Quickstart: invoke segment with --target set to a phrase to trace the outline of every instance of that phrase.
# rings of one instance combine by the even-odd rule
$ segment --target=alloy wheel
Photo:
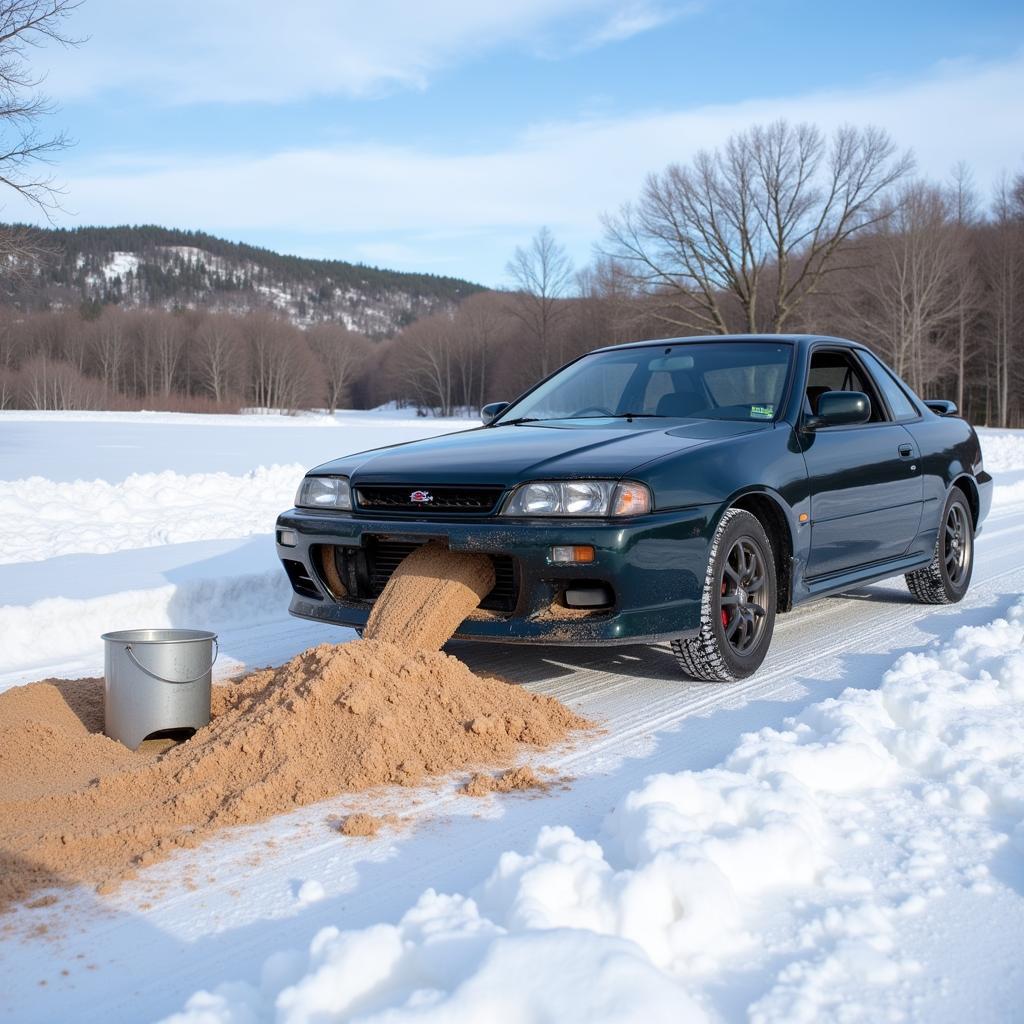
[[[964,579],[970,565],[972,537],[963,506],[958,503],[953,503],[948,510],[944,526],[944,536],[943,555],[945,568],[950,582],[954,587],[958,587]]]
[[[763,631],[767,617],[765,608],[768,580],[763,554],[749,538],[741,537],[732,546],[724,563],[721,585],[721,622],[726,640],[735,654],[746,655],[756,645]]]

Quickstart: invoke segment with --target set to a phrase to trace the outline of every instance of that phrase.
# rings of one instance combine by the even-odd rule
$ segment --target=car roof
[[[848,339],[816,334],[730,334],[728,335],[708,335],[653,339],[636,341],[618,345],[606,346],[592,351],[600,352],[642,347],[671,346],[699,343],[721,343],[746,342],[787,343],[802,348],[808,347],[813,343],[822,341],[855,348],[866,348],[861,344]]]

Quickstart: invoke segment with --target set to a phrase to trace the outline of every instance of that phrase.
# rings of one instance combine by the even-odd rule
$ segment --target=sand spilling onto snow
[[[167,749],[132,751],[102,735],[102,680],[34,683],[0,695],[0,906],[22,899],[43,885],[87,882],[103,890],[179,847],[192,847],[222,827],[250,823],[339,794],[386,784],[413,785],[431,777],[482,765],[506,765],[521,749],[550,747],[587,723],[557,701],[497,680],[476,676],[460,661],[437,650],[494,583],[489,561],[478,556],[453,556],[432,546],[407,566],[392,591],[394,603],[375,614],[373,639],[313,648],[278,668],[256,672],[231,685],[214,687],[214,720],[186,743]]]
[[[410,650],[439,649],[454,634],[458,627],[495,585],[495,578],[492,560],[484,555],[451,551],[436,542],[430,542],[416,549],[399,564],[372,610],[365,632],[366,637],[396,644]]]
[[[547,790],[548,784],[542,781],[529,766],[519,766],[509,769],[496,776],[481,772],[476,772],[461,790],[465,795],[481,797],[493,793],[508,793],[520,790]]]

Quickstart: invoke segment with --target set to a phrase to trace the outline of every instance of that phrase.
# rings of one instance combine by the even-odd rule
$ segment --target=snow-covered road
[[[799,609],[779,620],[770,657],[755,678],[729,687],[682,682],[667,651],[654,646],[590,651],[458,644],[451,649],[471,665],[557,697],[607,726],[601,735],[540,760],[573,781],[542,795],[472,800],[455,793],[455,781],[418,792],[377,793],[300,811],[173,858],[109,898],[81,893],[51,910],[20,912],[0,948],[0,1005],[10,1020],[148,1020],[180,1010],[192,993],[233,983],[190,1004],[194,1021],[265,1019],[275,1000],[284,1019],[314,1019],[331,1004],[341,1019],[413,1000],[428,1020],[484,1020],[489,1008],[520,1005],[523,971],[577,1002],[549,1019],[597,1019],[587,998],[622,1007],[617,1020],[699,1019],[1009,1019],[1024,996],[1024,836],[1024,723],[1014,732],[1024,695],[1018,614],[1005,627],[985,625],[1010,614],[1024,590],[1023,438],[1009,433],[983,437],[988,467],[1004,489],[979,539],[973,588],[962,605],[940,609],[913,604],[901,582],[873,586]],[[101,665],[98,632],[126,624],[199,624],[218,629],[225,655],[220,672],[279,661],[340,632],[288,619],[270,537],[251,530],[224,530],[203,538],[137,549],[128,530],[115,547],[61,546],[0,567],[1,686],[49,674],[95,674]],[[372,840],[342,838],[323,827],[326,814],[355,808],[398,813],[403,825]],[[248,474],[264,463],[263,425],[246,437],[252,456],[221,467],[152,462],[129,470]],[[933,680],[959,697],[928,711],[935,727],[917,736],[907,702]],[[345,435],[329,430],[336,453],[382,442],[347,419]],[[400,929],[321,937],[312,955],[304,952],[323,926],[349,931],[397,922],[420,901]],[[420,898],[428,890],[473,894],[476,903]],[[960,718],[961,706],[993,710],[993,721]],[[311,464],[328,456],[319,450],[279,460]],[[121,486],[128,476],[109,472],[104,483]],[[524,1004],[522,1020],[544,1019]],[[601,964],[613,980],[596,986]]]

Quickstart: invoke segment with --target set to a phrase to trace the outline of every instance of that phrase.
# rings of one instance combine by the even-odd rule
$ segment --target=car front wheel
[[[973,572],[974,540],[973,518],[965,496],[959,488],[954,488],[946,502],[932,562],[928,567],[906,574],[905,579],[909,590],[918,602],[928,604],[946,604],[959,602],[967,592]]]
[[[672,649],[683,672],[693,679],[712,682],[734,681],[749,676],[759,668],[767,652],[774,628],[776,601],[776,571],[771,543],[760,521],[746,510],[729,509],[722,517],[712,541],[702,598],[700,629],[696,636],[672,640]]]

